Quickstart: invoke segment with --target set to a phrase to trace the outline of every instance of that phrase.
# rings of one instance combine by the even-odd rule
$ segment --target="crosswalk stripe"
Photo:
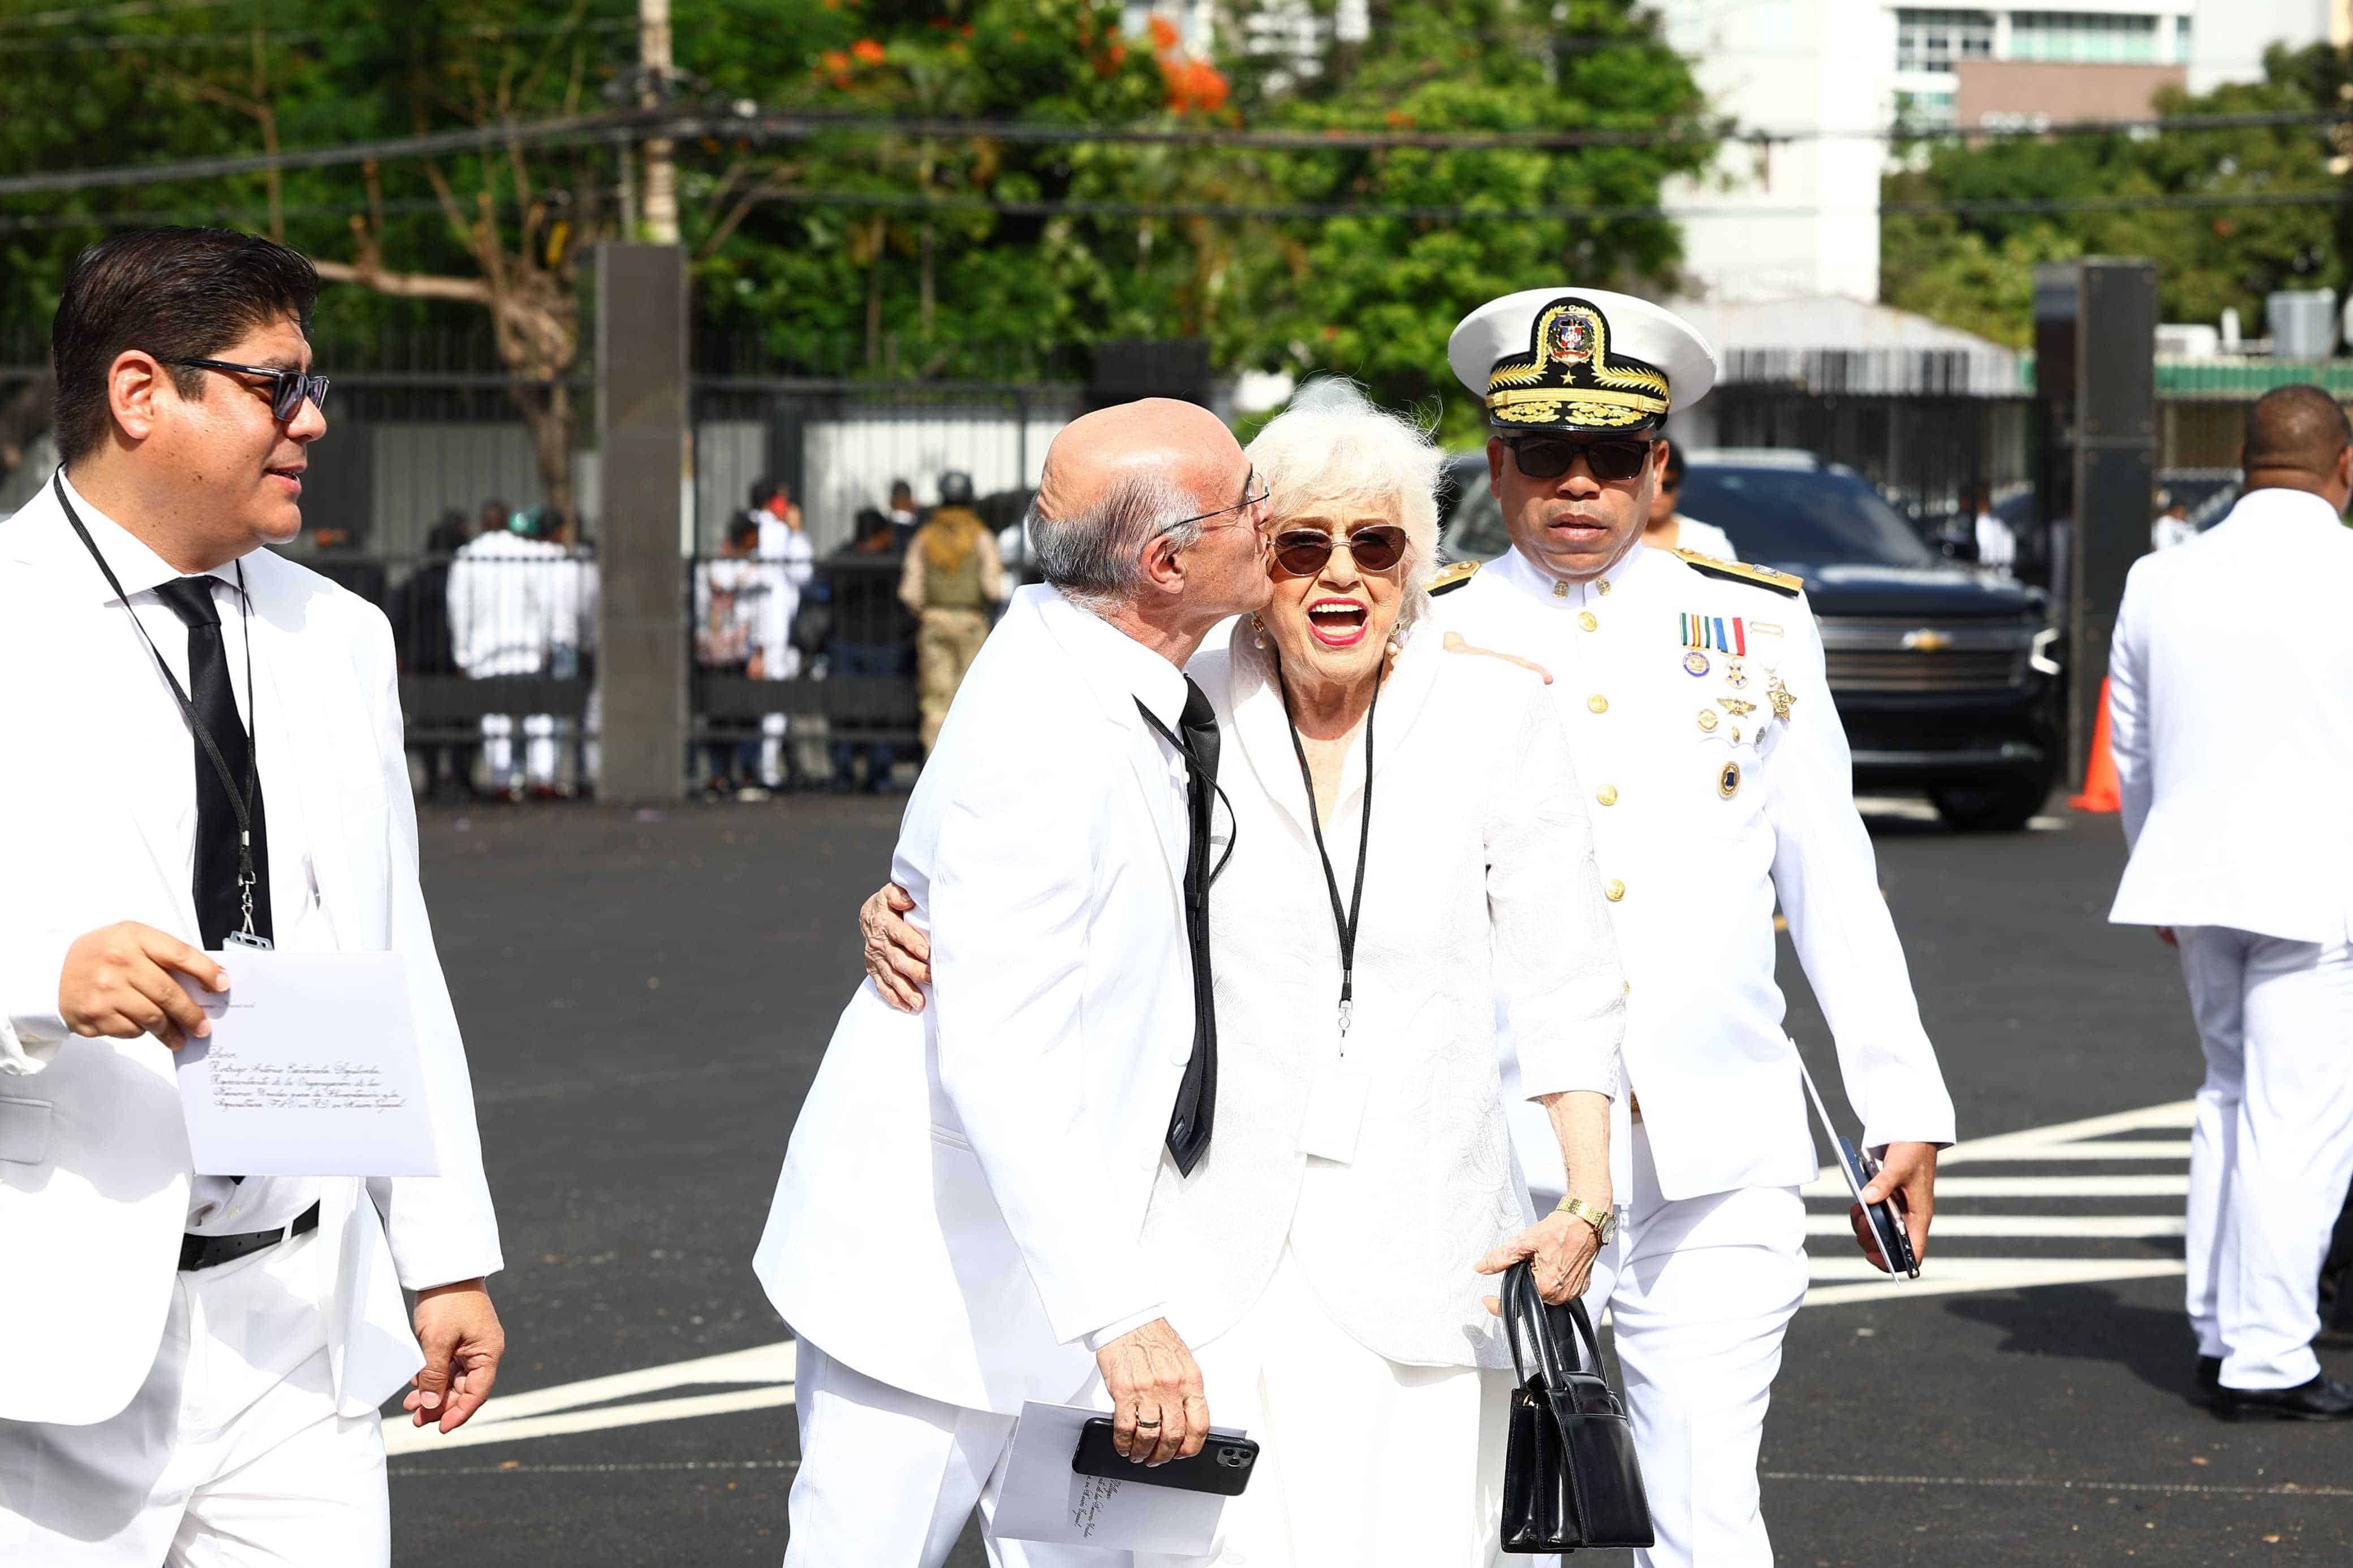
[[[1957,1144],[1940,1156],[1931,1253],[1919,1279],[1889,1279],[1856,1252],[1848,1219],[1849,1193],[1835,1167],[1827,1167],[1801,1190],[1813,1205],[1807,1217],[1811,1285],[1806,1301],[1814,1306],[2181,1275],[2185,1267],[2179,1258],[2092,1256],[1991,1257],[1956,1255],[1935,1247],[1936,1242],[2168,1242],[2184,1237],[2189,1141],[2133,1135],[2185,1131],[2194,1121],[2194,1102],[2175,1101]],[[2129,1173],[1944,1173],[1955,1167],[2073,1165],[2107,1162],[2168,1164],[2175,1169]],[[2040,1199],[2042,1206],[2032,1213],[1986,1213],[1974,1206],[1978,1200]],[[2127,1212],[2098,1212],[2120,1203]]]

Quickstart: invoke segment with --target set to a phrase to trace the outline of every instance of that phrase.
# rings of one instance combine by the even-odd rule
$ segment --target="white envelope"
[[[391,952],[298,952],[239,948],[215,955],[232,978],[231,991],[218,995],[181,976],[183,985],[212,1019],[212,1033],[175,1052],[177,1079],[195,1172],[206,1175],[406,1176],[439,1174],[429,1108],[399,959]]]
[[[1081,1544],[1113,1551],[1141,1551],[1198,1556],[1211,1551],[1225,1498],[1145,1483],[1150,1472],[1139,1465],[1137,1481],[1081,1476],[1071,1468],[1085,1422],[1111,1414],[1103,1410],[1050,1405],[1027,1401],[1018,1420],[990,1531],[996,1537],[1059,1544]],[[1225,1428],[1212,1428],[1224,1436],[1246,1436]]]

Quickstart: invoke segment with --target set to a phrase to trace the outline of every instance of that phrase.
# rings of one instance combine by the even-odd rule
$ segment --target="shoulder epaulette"
[[[1480,563],[1468,561],[1452,563],[1441,570],[1429,584],[1426,590],[1429,595],[1435,596],[1455,590],[1470,580],[1479,569]]]
[[[1685,563],[1704,574],[1727,580],[1746,582],[1790,597],[1798,596],[1804,589],[1804,579],[1757,565],[1726,561],[1689,550],[1676,549],[1673,552]]]

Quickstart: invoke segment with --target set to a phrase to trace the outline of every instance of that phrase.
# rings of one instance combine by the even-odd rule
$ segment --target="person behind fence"
[[[1683,515],[1678,510],[1685,471],[1684,457],[1679,445],[1671,439],[1666,442],[1667,458],[1642,535],[1643,545],[1662,550],[1685,549],[1717,560],[1736,561],[1739,558],[1728,534],[1714,524]]]
[[[2197,1342],[2196,1391],[2221,1416],[2353,1421],[2353,1387],[2327,1376],[2315,1354],[2320,1274],[2353,1170],[2353,847],[2345,824],[2345,781],[2353,774],[2353,724],[2337,689],[2339,624],[2353,595],[2353,536],[2341,521],[2353,494],[2353,431],[2332,395],[2314,385],[2274,388],[2248,407],[2242,449],[2245,492],[2222,521],[2186,544],[2141,556],[2127,576],[2109,659],[2110,734],[2129,857],[2109,920],[2149,926],[2177,948],[2206,1063],[2193,1124],[2186,1238],[2188,1320]]]
[[[421,894],[393,635],[384,614],[280,553],[300,536],[303,479],[327,425],[305,329],[319,283],[308,260],[267,240],[221,230],[164,229],[119,235],[82,253],[66,278],[52,332],[59,470],[0,531],[0,721],[14,737],[80,737],[104,767],[33,762],[0,776],[0,1237],[7,1280],[0,1302],[0,1563],[9,1568],[142,1568],[265,1564],[384,1568],[391,1552],[386,1461],[377,1407],[406,1381],[410,1424],[454,1433],[488,1398],[504,1344],[484,1279],[501,1267],[465,1056]],[[430,1111],[437,1176],[379,1178],[197,1174],[174,1076],[212,1026],[195,994],[236,996],[240,964],[368,951],[397,958]],[[424,1496],[417,1552],[447,1551]]]
[[[815,552],[801,510],[780,481],[763,478],[751,488],[752,512],[760,528],[758,554],[769,580],[754,677],[776,682],[800,677],[802,656],[790,633],[814,574]],[[762,738],[756,784],[771,789],[794,784],[797,772],[786,748],[790,716],[779,710],[762,715]]]
[[[989,632],[989,610],[1007,597],[1004,574],[996,540],[973,508],[973,484],[967,474],[951,470],[940,478],[941,504],[915,532],[907,550],[898,597],[918,619],[916,643],[922,743],[927,753],[934,745],[955,695]]]
[[[2008,577],[2015,574],[2019,551],[2015,531],[1991,507],[1989,495],[1980,489],[1969,497],[1969,509],[1974,514],[1972,535],[1978,564]]]
[[[770,582],[763,564],[757,559],[761,526],[748,513],[733,521],[721,542],[718,558],[698,565],[694,584],[695,652],[697,665],[709,675],[752,676]],[[704,742],[709,771],[704,784],[705,794],[715,798],[757,787],[758,742],[748,739],[713,736]]]
[[[595,683],[596,631],[601,584],[593,545],[582,541],[575,519],[554,507],[541,509],[547,529],[545,537],[562,553],[544,567],[549,575],[550,677],[562,681],[586,680],[590,686],[578,716],[565,714],[550,721],[558,739],[575,757],[576,784],[557,786],[566,795],[592,784],[596,772],[596,742],[593,739],[599,719],[599,692]]]
[[[831,678],[904,678],[913,662],[912,625],[897,595],[902,566],[897,551],[897,532],[891,515],[870,508],[858,514],[856,538],[828,554],[825,565],[832,618],[827,660]],[[860,787],[855,767],[862,755],[865,790],[882,794],[892,787],[896,748],[888,739],[856,739],[856,731],[887,728],[891,721],[878,711],[865,717],[835,710],[830,720],[829,765],[831,788],[843,793]]]
[[[448,601],[454,663],[471,679],[544,676],[553,656],[556,591],[563,548],[536,536],[540,525],[534,513],[515,512],[460,549],[448,575]],[[552,787],[556,759],[552,716],[533,714],[527,719],[525,767],[518,767],[514,748],[515,717],[509,713],[485,713],[480,721],[488,794],[520,800],[527,785]]]
[[[902,544],[911,536],[923,520],[910,482],[902,479],[893,480],[890,488],[887,511],[889,521],[895,533],[896,542]]]

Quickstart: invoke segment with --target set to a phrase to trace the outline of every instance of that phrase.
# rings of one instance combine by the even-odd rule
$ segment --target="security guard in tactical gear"
[[[1852,791],[1850,752],[1826,686],[1822,642],[1797,578],[1641,542],[1667,457],[1664,420],[1710,389],[1715,360],[1702,336],[1667,310],[1624,294],[1564,285],[1512,294],[1473,310],[1450,341],[1451,368],[1487,410],[1489,470],[1514,548],[1493,563],[1447,567],[1431,585],[1437,619],[1468,644],[1544,666],[1567,721],[1577,775],[1562,787],[1584,791],[1630,994],[1624,1059],[1631,1094],[1614,1110],[1614,1209],[1588,1301],[1610,1308],[1658,1540],[1643,1568],[1769,1568],[1773,1552],[1758,1510],[1757,1455],[1782,1334],[1809,1286],[1801,1188],[1818,1171],[1797,1051],[1783,1032],[1773,923],[1777,902],[1834,1032],[1847,1091],[1886,1167],[1870,1196],[1898,1194],[1915,1250],[1926,1245],[1936,1150],[1954,1140],[1954,1111],[1919,1015]],[[1557,1160],[1540,1112],[1514,1123],[1533,1189],[1557,1184]],[[1521,1106],[1508,1061],[1505,1103]]]
[[[990,607],[1005,599],[1007,588],[997,540],[973,508],[974,488],[969,475],[950,470],[939,481],[940,503],[913,536],[906,552],[899,596],[919,621],[916,641],[921,739],[927,753],[935,741],[955,693],[987,636]]]

